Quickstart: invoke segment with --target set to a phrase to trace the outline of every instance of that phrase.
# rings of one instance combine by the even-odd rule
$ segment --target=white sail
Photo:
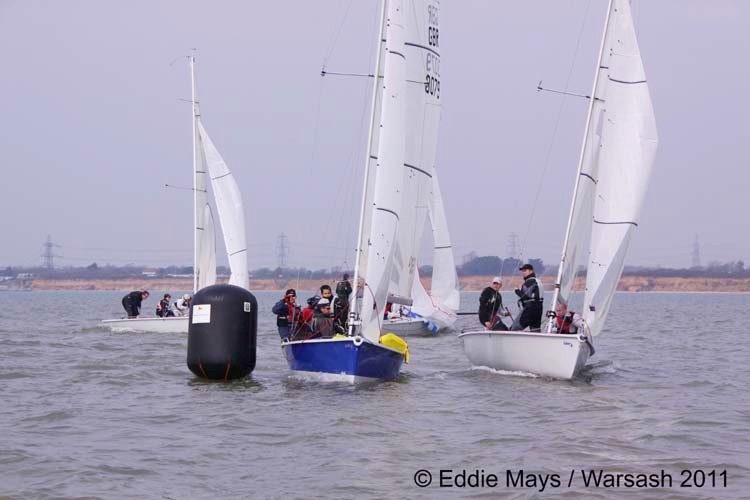
[[[200,137],[206,159],[206,163],[210,177],[231,271],[230,283],[247,289],[249,285],[244,210],[238,185],[223,159],[211,140],[202,124],[198,122]]]
[[[215,234],[212,214],[210,205],[206,204],[203,211],[202,216],[203,226],[199,232],[198,261],[198,290],[216,283],[216,261]]]
[[[362,274],[366,284],[362,300],[361,314],[363,335],[376,343],[380,336],[380,318],[386,303],[391,268],[401,209],[401,190],[403,186],[403,174],[405,135],[405,79],[406,75],[404,45],[405,2],[400,0],[388,1],[388,7],[382,103],[376,173],[371,201],[373,205],[369,233],[369,248],[367,256],[366,273]]]
[[[430,201],[430,215],[433,231],[434,248],[433,255],[433,266],[431,292],[434,301],[442,308],[454,312],[460,308],[460,296],[454,256],[437,175],[436,171],[433,176],[433,194]]]
[[[460,294],[454,258],[437,175],[434,171],[432,181],[433,187],[430,199],[429,210],[434,242],[431,293],[427,293],[419,279],[417,271],[412,289],[413,304],[410,311],[423,318],[427,327],[436,332],[442,329],[452,327],[457,319],[456,313],[460,305]]]
[[[601,332],[624,265],[625,256],[633,230],[638,224],[641,207],[648,186],[658,141],[653,109],[631,15],[629,0],[614,0],[611,51],[609,63],[605,118],[603,122],[596,193],[584,303],[584,317],[593,336]]]
[[[590,236],[593,217],[594,198],[598,176],[599,155],[603,121],[606,111],[606,102],[607,76],[611,51],[613,14],[614,4],[611,3],[600,48],[600,58],[596,69],[587,120],[587,126],[584,134],[579,167],[569,221],[569,225],[558,275],[558,288],[555,302],[568,304],[579,267],[586,263],[586,251]]]
[[[195,83],[195,58],[191,55],[190,60],[192,94],[193,156],[193,167],[194,187],[193,191],[194,213],[194,228],[193,232],[194,240],[194,281],[193,286],[194,292],[201,288],[200,282],[212,284],[215,280],[215,268],[209,271],[201,267],[201,257],[200,248],[203,237],[205,224],[204,217],[204,208],[208,202],[207,191],[206,163],[199,132],[200,112]],[[208,276],[201,276],[208,271]]]
[[[440,94],[440,50],[439,27],[439,2],[435,0],[409,0],[405,3],[406,13],[405,48],[406,62],[406,135],[404,165],[404,182],[402,192],[403,205],[400,214],[398,234],[393,263],[391,293],[401,297],[409,298],[415,281],[416,270],[432,189],[432,175],[435,163],[441,107]]]
[[[369,238],[374,204],[372,203],[376,176],[380,131],[379,117],[381,113],[383,89],[382,80],[385,49],[385,35],[387,18],[383,14],[378,39],[378,53],[376,57],[376,66],[374,74],[378,76],[374,80],[371,108],[371,123],[368,141],[366,173],[364,183],[361,218],[357,244],[357,275],[363,277],[367,276],[367,262],[369,254]],[[384,1],[382,8],[385,8],[386,0]]]

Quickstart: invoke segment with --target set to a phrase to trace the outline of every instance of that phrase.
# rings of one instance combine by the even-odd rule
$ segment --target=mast
[[[609,27],[609,22],[614,0],[609,0],[599,52],[595,72],[591,94],[582,144],[581,148],[577,173],[575,180],[573,195],[566,229],[561,258],[555,285],[552,303],[553,311],[557,304],[561,286],[565,260],[569,242],[578,191],[590,129],[594,106],[596,99],[596,90],[598,86],[607,34]],[[547,333],[551,333],[553,325],[552,317],[549,319],[547,327]]]
[[[362,198],[360,213],[354,273],[353,296],[350,307],[349,332],[350,336],[354,334],[354,330],[355,322],[359,322],[359,316],[356,311],[359,280],[360,262],[360,257],[362,252],[364,231],[364,220],[366,209],[370,159],[376,115],[377,97],[377,92],[381,70],[381,45],[383,42],[385,26],[386,4],[388,0],[381,0],[380,27],[377,42],[377,50],[372,91],[370,120],[368,134],[368,140],[365,157],[365,165]]]
[[[197,226],[198,228],[197,212],[198,198],[197,164],[198,160],[197,155],[197,122],[199,114],[196,101],[195,70],[195,54],[189,56],[191,77],[192,127],[193,131],[192,135],[193,151],[193,195],[194,207],[193,212],[194,218],[193,229],[194,243],[193,247],[194,251],[193,282],[193,294],[198,290],[198,246],[199,244]]]

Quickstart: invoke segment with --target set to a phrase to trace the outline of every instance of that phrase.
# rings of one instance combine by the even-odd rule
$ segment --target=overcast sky
[[[64,264],[192,264],[192,193],[163,185],[192,186],[190,105],[179,100],[190,96],[189,71],[184,57],[192,46],[198,48],[197,82],[204,124],[239,182],[245,204],[251,268],[277,265],[276,237],[284,231],[290,246],[289,265],[316,268],[351,263],[356,236],[371,81],[367,78],[319,76],[323,63],[329,71],[371,72],[378,0],[170,1],[60,1],[0,0],[0,37],[2,116],[0,131],[2,178],[0,185],[0,265],[38,265],[42,242],[50,233]],[[459,263],[466,252],[505,256],[509,234],[517,232],[526,257],[539,257],[554,264],[559,258],[585,120],[586,99],[536,92],[536,84],[589,93],[607,0],[442,0],[441,5],[441,99],[443,106],[438,164],[449,225]],[[636,265],[690,266],[693,237],[699,235],[702,261],[750,259],[750,193],[748,68],[750,4],[747,0],[634,0],[633,9],[660,137],[653,178],[627,262]]]

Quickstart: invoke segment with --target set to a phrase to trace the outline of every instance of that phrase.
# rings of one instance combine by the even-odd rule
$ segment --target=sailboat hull
[[[438,310],[434,310],[432,315],[428,316],[424,316],[417,314],[384,320],[381,326],[382,333],[394,333],[399,336],[435,336],[440,332],[453,327],[458,317]]]
[[[381,330],[383,334],[388,333],[393,333],[399,336],[432,336],[437,334],[438,330],[433,328],[427,324],[424,318],[412,317],[403,317],[384,320],[381,326]]]
[[[576,335],[569,335],[523,332],[482,331],[463,332],[459,337],[463,343],[465,353],[474,366],[482,366],[504,371],[530,373],[560,379],[573,379],[585,364],[591,353],[591,346],[583,339]]]
[[[399,374],[404,358],[403,354],[391,348],[357,337],[351,338],[317,339],[282,343],[282,350],[291,370],[301,377],[324,381],[340,381],[352,383],[395,379]]]
[[[116,319],[104,320],[101,322],[102,326],[106,327],[116,332],[142,332],[165,333],[188,333],[188,315],[183,317],[153,318]]]

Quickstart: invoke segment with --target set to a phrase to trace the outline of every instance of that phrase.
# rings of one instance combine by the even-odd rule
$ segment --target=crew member
[[[500,277],[494,277],[490,286],[486,287],[482,292],[479,299],[479,309],[478,314],[480,323],[488,329],[497,330],[507,330],[507,327],[500,317],[510,315],[503,307],[502,298],[500,291],[502,287],[502,281]]]
[[[345,273],[342,280],[337,283],[336,288],[336,297],[334,301],[334,317],[343,328],[347,328],[349,308],[349,297],[352,292],[352,287],[349,281],[349,275]]]
[[[585,332],[584,321],[581,314],[572,311],[568,312],[568,308],[566,304],[560,302],[555,308],[556,329],[557,333],[564,334],[572,334],[583,333]]]
[[[156,315],[159,317],[174,317],[175,315],[171,308],[171,294],[164,294],[163,299],[157,304],[156,311]]]
[[[529,327],[531,331],[540,331],[542,314],[543,314],[543,287],[541,282],[535,275],[533,266],[530,264],[525,264],[519,268],[525,281],[520,288],[515,290],[521,311],[512,324],[511,329],[515,331],[522,330]]]
[[[273,306],[272,312],[277,315],[277,325],[279,334],[282,340],[288,340],[290,336],[294,333],[301,318],[301,312],[300,307],[296,305],[296,291],[293,289],[288,289],[285,293],[284,297]]]
[[[174,308],[174,311],[177,316],[183,316],[188,315],[192,300],[191,294],[185,294],[180,298],[173,304]]]
[[[123,297],[121,302],[129,318],[136,318],[140,315],[141,302],[149,297],[149,292],[145,290],[133,291]]]

